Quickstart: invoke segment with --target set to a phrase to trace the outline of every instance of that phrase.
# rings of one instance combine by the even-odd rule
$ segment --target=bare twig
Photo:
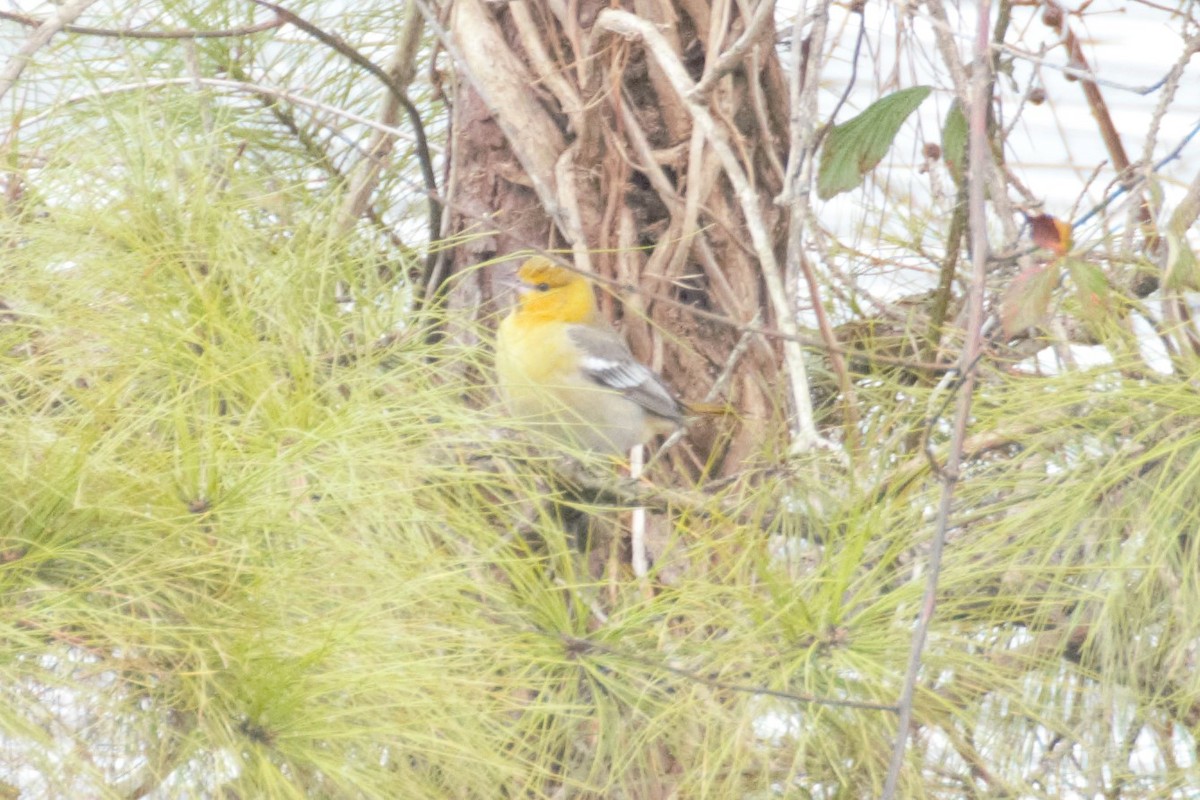
[[[930,323],[925,345],[921,353],[923,360],[934,360],[939,346],[953,291],[953,284],[957,273],[963,235],[965,231],[967,219],[967,205],[966,184],[958,177],[955,203],[946,237],[945,256],[940,267],[939,282],[930,311]]]
[[[339,228],[344,231],[349,229],[368,207],[394,145],[395,134],[377,130],[368,147],[366,156],[352,176],[338,215]],[[410,1],[404,13],[404,27],[387,72],[398,88],[406,89],[414,74],[413,65],[419,45],[423,19]],[[384,98],[379,114],[379,122],[395,128],[401,98],[391,89]],[[440,232],[431,232],[431,242],[438,238]]]
[[[968,300],[967,340],[960,357],[961,383],[947,463],[943,470],[942,492],[926,572],[926,583],[900,698],[896,738],[882,796],[883,800],[895,799],[903,765],[913,711],[914,698],[925,643],[936,605],[942,555],[949,525],[950,508],[959,478],[967,426],[972,403],[977,361],[982,345],[983,304],[988,256],[985,175],[985,164],[990,153],[987,127],[992,69],[989,45],[990,0],[981,0],[978,6],[975,54],[971,77],[971,101],[969,105],[969,210],[972,247],[973,278]]]
[[[18,48],[0,74],[0,98],[4,97],[20,76],[36,52],[49,43],[50,39],[86,10],[96,0],[77,0],[62,6],[51,16],[38,26],[25,42]]]
[[[1085,224],[1123,195],[1142,186],[1147,176],[1142,176],[1131,182],[1120,184],[1115,190],[1077,219],[1072,224],[1073,228],[1078,228]],[[1156,173],[1169,163],[1179,158],[1187,144],[1200,133],[1200,122],[1198,122],[1180,141],[1169,153],[1154,164],[1149,174]]]
[[[711,68],[706,68],[705,73],[692,90],[695,101],[705,100],[719,80],[741,64],[748,50],[760,40],[766,26],[774,20],[775,0],[760,0],[744,31],[734,43],[716,59]]]
[[[818,148],[826,135],[836,124],[836,119],[838,114],[847,101],[857,81],[858,66],[861,49],[866,37],[866,18],[864,10],[861,6],[854,6],[853,11],[859,16],[859,27],[850,61],[851,72],[842,93],[829,115],[827,122],[817,133],[811,146],[813,152]]]
[[[951,77],[955,93],[964,109],[970,106],[971,90],[967,71],[960,60],[954,33],[942,0],[924,0],[929,12],[936,44]],[[987,183],[997,219],[1003,228],[1007,248],[1018,239],[1019,232],[1007,193],[1006,175],[991,158],[982,162],[986,173],[982,176]]]
[[[1186,41],[1184,50],[1163,81],[1163,91],[1152,115],[1146,139],[1144,143],[1141,164],[1147,167],[1152,163],[1161,123],[1176,96],[1185,69],[1193,56],[1200,51],[1200,35],[1194,35]]]
[[[1187,240],[1187,233],[1200,215],[1200,172],[1193,179],[1184,196],[1168,220],[1164,231],[1167,243],[1163,273],[1165,283],[1174,283],[1176,273],[1184,267],[1185,263],[1191,262],[1193,270],[1195,257]],[[1196,352],[1197,342],[1194,333],[1194,324],[1190,317],[1184,318],[1180,310],[1187,308],[1178,298],[1177,292],[1173,289],[1165,293],[1163,302],[1168,318],[1179,324],[1186,324],[1183,330],[1185,340]]]
[[[520,37],[520,43],[539,82],[553,94],[563,112],[568,116],[575,131],[583,131],[585,125],[584,116],[585,104],[576,88],[567,77],[566,73],[558,68],[552,56],[546,49],[546,32],[543,21],[535,20],[529,4],[519,2],[510,4],[508,8]]]
[[[1068,77],[1091,82],[1097,85],[1145,96],[1153,93],[1162,87],[1169,78],[1165,77],[1149,85],[1130,85],[1102,78],[1088,68],[1071,65],[1065,65],[1050,61],[1037,54],[1023,50],[1007,43],[995,42],[992,46],[994,50],[1037,66],[1057,71]]]
[[[838,347],[836,338],[825,314],[813,272],[804,255],[805,232],[812,228],[811,187],[816,150],[821,137],[832,124],[832,120],[819,130],[816,124],[818,118],[817,93],[819,88],[820,60],[829,19],[830,2],[821,2],[810,16],[812,25],[807,41],[802,38],[803,21],[798,13],[793,27],[792,61],[789,77],[789,89],[792,106],[789,121],[790,147],[783,188],[775,202],[789,209],[784,279],[790,299],[798,296],[799,277],[803,275],[807,283],[822,338],[828,346]],[[843,359],[836,355],[831,360],[843,395],[848,447],[853,452],[855,420],[851,382]]]
[[[837,336],[824,305],[817,276],[810,259],[806,255],[801,247],[795,253],[797,264],[803,277],[811,299],[811,307],[817,322],[818,330],[826,345],[831,366],[838,382],[844,418],[843,427],[847,451],[856,451],[857,433],[859,423],[858,404],[855,398],[854,386],[845,359],[840,352]]]
[[[811,121],[800,122],[793,116],[793,160],[799,157],[798,174],[789,175],[792,181],[787,259],[788,276],[802,275],[811,299],[811,304],[821,336],[828,346],[837,349],[837,337],[824,306],[817,277],[803,246],[805,231],[812,229],[812,214],[809,191],[813,158],[823,139],[834,126],[837,114],[846,101],[856,81],[859,56],[866,32],[865,15],[861,7],[854,7],[860,22],[851,61],[851,75],[843,92],[825,124],[814,132]],[[853,453],[856,449],[858,422],[857,405],[852,381],[844,357],[830,349],[830,362],[841,392],[847,450]],[[793,93],[803,107],[815,110],[815,91],[819,83],[815,78],[820,70],[812,68],[803,73],[815,77]],[[814,26],[814,34],[809,43],[809,59],[815,64],[824,43],[815,34],[823,34],[824,22]],[[792,65],[792,80],[798,83],[801,79],[801,66],[798,62]],[[820,11],[817,20],[825,19],[827,15]]]
[[[733,376],[735,368],[749,348],[752,342],[760,340],[753,333],[743,332],[730,353],[720,373],[712,383],[701,403],[706,404],[714,402],[725,389],[726,385]],[[654,459],[668,451],[686,434],[686,428],[681,427],[669,435],[654,455]],[[753,320],[757,322],[761,316],[760,311]]]
[[[750,79],[748,80],[751,102],[759,129],[764,132],[771,132],[771,124],[769,118],[765,93],[759,77],[762,69],[761,65],[762,55],[759,47],[755,47],[750,53]],[[765,147],[764,152],[778,180],[782,183],[784,179],[784,166],[780,161],[775,147]]]
[[[126,28],[116,29],[100,28],[72,25],[64,25],[61,29],[63,33],[111,38],[157,40],[235,38],[256,34],[277,28],[284,24],[283,18],[278,15],[272,19],[263,22],[236,28],[209,30],[180,29],[159,31]],[[0,11],[0,19],[36,28],[46,21],[32,16],[12,12]]]
[[[199,111],[202,127],[207,136],[211,136],[214,129],[214,123],[210,99],[207,94],[199,92],[201,85],[199,81],[202,76],[200,66],[199,56],[194,40],[185,40],[182,44],[183,55],[185,64],[193,80],[193,86],[197,90]]]
[[[780,269],[759,203],[759,196],[751,185],[728,140],[727,134],[717,123],[707,107],[695,97],[693,81],[657,28],[639,17],[618,9],[606,8],[597,16],[596,29],[609,31],[618,35],[639,39],[660,66],[719,159],[739,201],[756,255],[760,262],[765,285],[780,328],[785,334],[796,334],[798,330]],[[807,450],[821,443],[813,418],[807,373],[802,350],[794,340],[786,339],[783,348],[790,381],[790,392],[796,414],[796,427],[793,449],[798,452]]]
[[[1182,245],[1187,233],[1200,217],[1200,172],[1193,179],[1171,216],[1166,227],[1168,236],[1176,237]]]
[[[557,205],[561,213],[560,225],[571,246],[576,268],[587,274],[594,274],[591,264],[591,254],[584,228],[575,176],[576,158],[580,142],[577,140],[562,151],[555,165],[554,171]]]
[[[687,182],[682,215],[679,226],[679,235],[682,240],[691,239],[697,230],[702,197],[707,195],[719,173],[719,166],[710,158],[706,158],[703,132],[697,127],[693,126],[689,141]],[[690,249],[685,242],[681,241],[668,268],[672,273],[683,267]],[[728,304],[729,298],[724,298],[725,308],[736,309],[738,304]]]
[[[1131,163],[1126,152],[1119,132],[1110,115],[1107,104],[1095,80],[1084,78],[1079,81],[1089,108],[1096,123],[1114,168],[1123,183],[1132,183],[1135,177],[1130,172]],[[1090,70],[1082,45],[1066,19],[1068,12],[1057,0],[1046,0],[1046,11],[1042,16],[1042,21],[1061,36],[1071,64]],[[1141,198],[1136,210],[1137,221],[1144,229],[1148,247],[1152,249],[1157,238],[1152,226],[1152,215],[1145,198]]]
[[[284,8],[267,0],[250,0],[256,4],[271,10],[291,24],[344,56],[353,63],[369,72],[388,88],[405,111],[415,139],[415,149],[423,180],[428,204],[428,237],[431,244],[437,241],[441,231],[442,206],[432,159],[420,112],[407,96],[407,87],[396,80],[396,76],[381,68],[352,46],[340,36],[327,31]],[[427,256],[426,275],[433,274],[436,258],[435,249],[431,248]]]

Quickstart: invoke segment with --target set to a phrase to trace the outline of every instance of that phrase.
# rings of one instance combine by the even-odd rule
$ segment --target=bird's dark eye
[[[550,285],[544,281],[540,283],[536,284],[535,288],[539,291],[544,292],[548,291],[550,289]]]

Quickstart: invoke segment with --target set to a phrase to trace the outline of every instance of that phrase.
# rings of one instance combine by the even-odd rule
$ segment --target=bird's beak
[[[531,288],[526,284],[518,279],[514,272],[501,278],[497,282],[498,286],[504,290],[515,292],[518,296],[523,296],[529,292]]]
[[[529,285],[521,281],[517,277],[516,272],[509,272],[508,275],[496,278],[496,286],[498,293],[511,293],[515,295],[517,300],[520,300],[529,293]]]

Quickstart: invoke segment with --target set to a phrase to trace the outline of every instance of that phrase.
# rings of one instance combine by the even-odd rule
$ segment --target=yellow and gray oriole
[[[683,423],[685,409],[657,374],[636,360],[619,336],[600,318],[591,283],[582,275],[556,265],[544,257],[532,257],[517,270],[519,302],[497,329],[496,364],[500,391],[512,417],[568,447],[609,454],[623,454],[657,434],[672,431]]]

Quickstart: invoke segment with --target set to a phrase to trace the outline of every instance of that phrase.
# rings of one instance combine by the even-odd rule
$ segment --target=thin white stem
[[[634,574],[639,580],[647,578],[649,568],[649,561],[646,543],[646,509],[642,507],[637,507],[632,510],[631,519],[631,566]],[[630,476],[633,481],[638,481],[642,474],[644,466],[644,446],[637,445],[630,451]]]
[[[818,97],[820,66],[831,1],[825,0],[811,14],[812,25],[808,38],[809,63],[803,66],[801,49],[796,43],[802,40],[799,18],[793,30],[793,60],[789,78],[793,106],[789,124],[791,144],[784,205],[789,209],[784,285],[791,315],[796,313],[805,234],[812,226],[811,188],[815,150],[814,145],[818,128]],[[807,450],[816,437],[815,426],[811,432],[800,429],[800,434],[793,443],[793,452]],[[801,83],[801,68],[808,79]],[[811,408],[806,408],[804,413],[811,418]],[[815,295],[812,302],[820,302]]]
[[[798,336],[798,329],[785,288],[781,268],[775,256],[772,242],[760,206],[760,200],[728,141],[727,135],[695,92],[695,85],[664,37],[652,23],[623,10],[608,8],[598,14],[595,28],[641,41],[659,65],[719,160],[739,202],[756,255],[759,260],[769,299],[780,329],[787,336]],[[791,396],[796,415],[792,452],[808,450],[821,443],[814,423],[805,362],[802,349],[796,340],[784,339],[783,348]]]

